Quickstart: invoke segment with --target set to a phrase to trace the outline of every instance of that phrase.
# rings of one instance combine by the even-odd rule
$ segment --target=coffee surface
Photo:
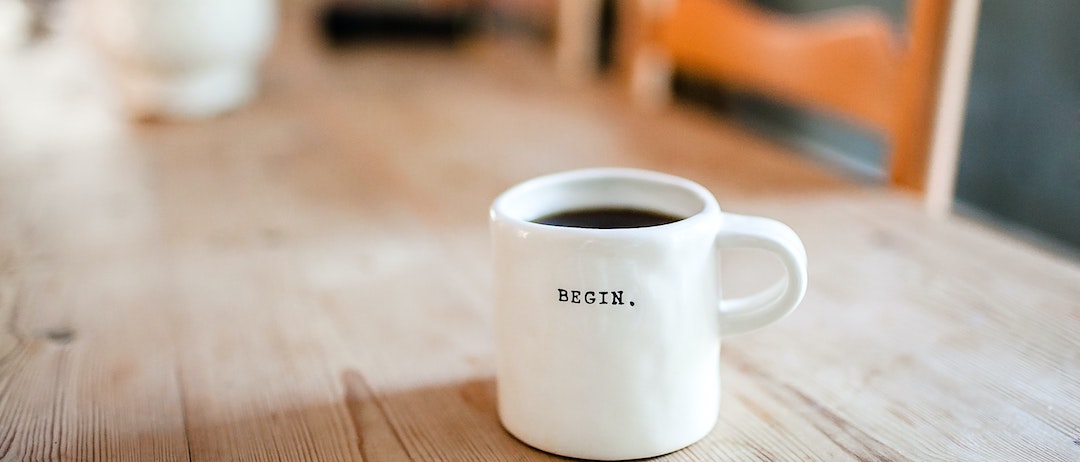
[[[659,212],[635,208],[615,207],[605,207],[562,211],[540,217],[531,221],[541,224],[566,227],[602,229],[636,228],[657,226],[671,223],[681,220],[682,218]]]

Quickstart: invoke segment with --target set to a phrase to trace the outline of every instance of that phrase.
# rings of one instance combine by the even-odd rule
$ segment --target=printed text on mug
[[[569,290],[561,288],[557,289],[558,301],[567,303],[578,304],[586,304],[591,305],[595,304],[602,305],[628,305],[632,307],[636,304],[632,301],[624,302],[624,296],[623,291],[591,291]]]

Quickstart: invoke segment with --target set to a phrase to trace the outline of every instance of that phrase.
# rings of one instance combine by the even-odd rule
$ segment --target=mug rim
[[[651,170],[621,167],[601,167],[570,170],[539,176],[517,184],[504,191],[494,200],[490,209],[490,218],[492,222],[509,222],[526,229],[573,234],[584,234],[623,235],[647,232],[670,232],[682,228],[696,227],[712,218],[719,218],[721,211],[715,198],[706,188],[691,180],[678,176]],[[612,179],[616,180],[635,181],[677,189],[690,194],[700,205],[694,212],[675,214],[683,218],[669,223],[651,226],[622,228],[593,228],[561,226],[532,222],[543,214],[533,217],[525,217],[511,209],[513,202],[528,194],[535,193],[541,189],[586,182],[595,182]],[[567,208],[559,211],[568,211],[574,208]],[[666,213],[671,213],[670,209],[662,211]]]

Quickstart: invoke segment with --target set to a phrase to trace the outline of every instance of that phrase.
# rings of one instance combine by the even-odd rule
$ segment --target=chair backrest
[[[843,8],[812,15],[787,15],[768,11],[742,0],[627,1],[620,13],[622,53],[629,54],[631,79],[637,82],[663,82],[664,76],[642,76],[659,68],[637,62],[645,57],[666,59],[669,66],[712,79],[730,87],[829,112],[882,133],[888,146],[890,183],[919,191],[924,188],[938,77],[950,0],[910,0],[906,20],[901,28],[894,26],[882,12],[868,7]]]

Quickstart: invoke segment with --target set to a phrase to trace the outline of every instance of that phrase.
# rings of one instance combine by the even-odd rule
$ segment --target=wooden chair
[[[921,192],[925,186],[938,79],[951,0],[911,0],[903,30],[899,30],[880,12],[865,7],[840,9],[821,14],[794,16],[766,11],[743,0],[697,0],[651,1],[619,1],[619,55],[636,99],[646,104],[665,102],[672,68],[716,81],[728,87],[831,113],[883,134],[889,150],[888,176],[891,184]]]

